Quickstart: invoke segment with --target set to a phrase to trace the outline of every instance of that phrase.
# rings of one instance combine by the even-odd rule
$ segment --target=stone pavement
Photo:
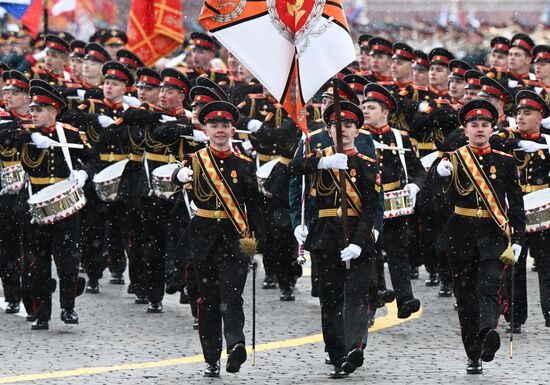
[[[146,314],[146,306],[133,304],[133,297],[126,293],[126,286],[110,285],[104,277],[99,295],[85,294],[76,300],[81,323],[70,327],[60,322],[57,292],[49,331],[33,332],[22,317],[0,313],[1,346],[0,383],[13,383],[46,385],[85,384],[93,385],[114,384],[126,385],[221,384],[327,384],[336,382],[327,378],[329,367],[324,364],[318,300],[309,296],[310,280],[305,277],[299,280],[296,303],[279,302],[279,290],[259,290],[262,277],[260,273],[258,279],[256,366],[251,366],[251,355],[237,376],[223,372],[220,379],[206,379],[201,376],[203,365],[197,332],[192,329],[192,319],[188,305],[179,305],[179,296],[166,296],[164,314]],[[550,384],[550,328],[545,328],[540,309],[537,275],[529,269],[528,275],[529,295],[529,318],[522,334],[515,336],[513,360],[508,359],[504,320],[500,326],[502,346],[494,361],[484,365],[484,375],[472,376],[465,373],[466,360],[460,338],[457,315],[453,309],[453,298],[437,298],[437,289],[425,287],[423,281],[428,275],[422,268],[420,279],[412,282],[416,295],[423,303],[423,313],[417,318],[396,325],[395,305],[378,314],[375,329],[369,336],[365,365],[348,378],[339,381],[351,384]],[[251,280],[249,276],[245,294],[246,334],[250,345],[251,315]]]

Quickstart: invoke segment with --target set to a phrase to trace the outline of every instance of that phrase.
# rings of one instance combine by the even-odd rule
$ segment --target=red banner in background
[[[183,41],[184,32],[183,25],[182,0],[133,0],[128,23],[127,33],[129,41],[128,48],[140,57],[149,66],[154,64],[158,59],[167,55],[180,47]]]

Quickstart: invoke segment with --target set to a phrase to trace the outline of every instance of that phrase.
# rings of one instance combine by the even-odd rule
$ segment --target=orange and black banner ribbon
[[[239,234],[243,237],[247,236],[248,224],[246,219],[246,215],[242,208],[239,206],[238,201],[218,167],[209,148],[205,148],[195,152],[195,157],[197,160],[204,176],[218,200],[234,225]]]
[[[478,162],[468,145],[457,150],[456,154],[458,159],[481,199],[497,225],[509,236],[508,218],[506,214],[506,211],[499,200],[497,195],[489,179]]]
[[[347,201],[349,205],[359,217],[362,205],[361,194],[347,171],[345,171],[346,185],[346,193]],[[334,184],[339,192],[340,190],[340,185],[338,176],[334,172],[334,171],[329,169],[328,172],[332,179]],[[329,156],[334,154],[334,148],[330,147],[323,150],[323,156]]]

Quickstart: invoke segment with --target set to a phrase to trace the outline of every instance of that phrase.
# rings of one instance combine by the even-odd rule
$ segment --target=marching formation
[[[527,317],[526,256],[534,257],[540,284],[541,308],[546,326],[550,328],[550,152],[550,45],[537,45],[527,34],[492,38],[486,66],[472,66],[441,46],[422,53],[403,41],[393,42],[377,36],[360,35],[357,60],[328,81],[307,104],[308,135],[303,134],[278,101],[255,79],[253,74],[210,35],[195,32],[186,40],[184,54],[164,61],[163,68],[149,68],[126,47],[126,34],[118,30],[101,30],[84,43],[63,32],[36,37],[30,46],[0,56],[0,141],[1,181],[0,272],[7,313],[19,313],[21,301],[33,331],[49,329],[53,294],[58,289],[63,323],[79,324],[75,297],[101,294],[100,282],[108,269],[108,283],[123,286],[128,268],[128,290],[148,313],[163,313],[163,296],[179,293],[181,304],[189,304],[206,361],[205,377],[219,377],[224,337],[227,354],[226,372],[237,373],[247,358],[242,297],[250,265],[256,266],[255,254],[262,254],[265,273],[262,289],[280,289],[280,301],[296,301],[294,288],[301,275],[305,249],[312,260],[311,295],[319,298],[327,364],[332,365],[331,378],[344,378],[363,365],[368,330],[378,309],[396,300],[399,318],[407,319],[422,307],[411,286],[422,264],[430,275],[424,284],[438,288],[440,297],[455,297],[469,375],[483,372],[482,363],[492,361],[501,344],[497,323],[504,314],[510,333],[519,333]],[[11,35],[13,44],[29,44],[24,36]],[[392,286],[384,280],[387,266]],[[57,275],[52,278],[52,255]]]

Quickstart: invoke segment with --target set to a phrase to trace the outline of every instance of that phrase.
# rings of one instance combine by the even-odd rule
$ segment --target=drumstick
[[[182,135],[181,137],[185,138],[183,139],[194,140],[194,137],[192,136]],[[235,140],[231,139],[230,142],[233,143],[241,143],[244,141],[240,140]]]
[[[75,143],[66,143],[54,142],[56,143],[51,143],[49,147],[63,147],[77,149],[83,149],[84,147],[84,145]],[[31,145],[36,145],[33,143],[28,143]]]
[[[550,149],[550,146],[546,145],[542,145],[542,143],[539,148],[539,150]],[[517,148],[512,151],[526,151],[523,149]]]
[[[383,144],[374,140],[373,140],[375,148],[376,149],[390,150],[405,151],[411,151],[410,149],[406,148],[399,147],[395,146],[389,146],[385,144]]]

